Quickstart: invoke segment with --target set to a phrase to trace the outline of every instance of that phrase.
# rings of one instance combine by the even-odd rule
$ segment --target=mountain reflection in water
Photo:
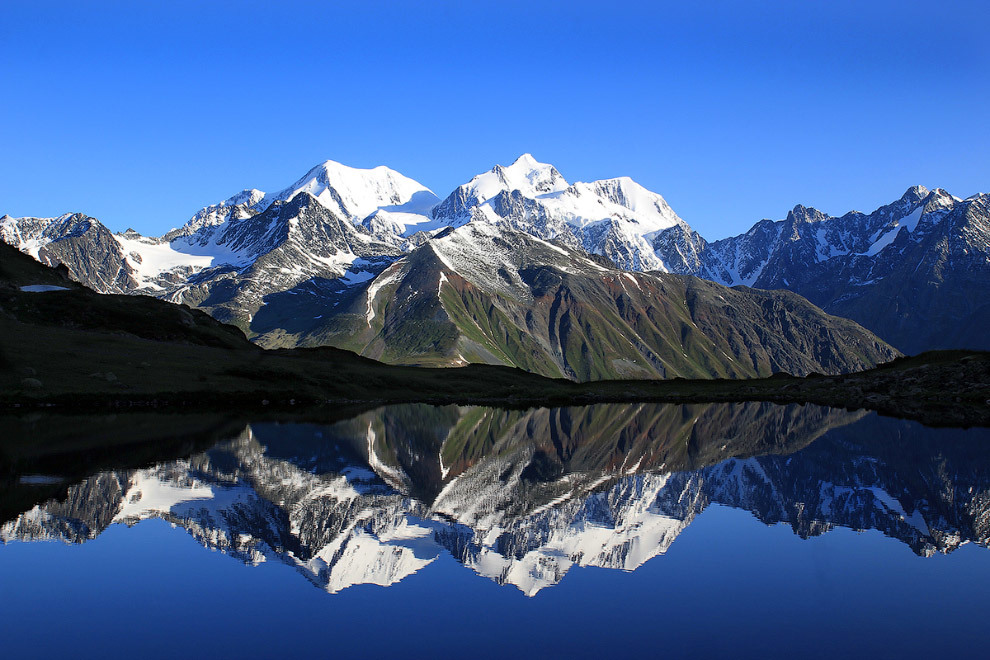
[[[289,564],[321,588],[333,593],[356,584],[392,585],[447,553],[476,573],[531,595],[559,582],[574,564],[631,571],[665,551],[710,503],[748,510],[766,524],[786,523],[801,537],[820,535],[837,526],[877,530],[904,543],[920,556],[948,552],[969,541],[986,546],[990,525],[990,434],[985,430],[929,429],[914,423],[813,406],[744,403],[677,406],[650,404],[519,410],[479,407],[391,405],[333,425],[259,423],[201,453],[146,468],[102,472],[68,488],[68,497],[36,506],[0,526],[0,540],[9,541],[61,540],[76,543],[95,538],[110,525],[159,518],[183,528],[200,543],[251,564],[275,560]]]

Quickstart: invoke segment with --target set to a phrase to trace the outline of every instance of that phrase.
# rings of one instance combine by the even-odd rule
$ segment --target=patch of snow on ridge
[[[444,266],[449,269],[456,272],[457,268],[445,255],[443,251],[437,248],[439,241],[444,239],[437,239],[429,243],[429,244],[433,252]]]
[[[444,271],[440,271],[439,281],[438,286],[438,299],[442,293],[443,284],[449,282]]]
[[[850,252],[842,245],[837,246],[830,242],[827,235],[829,226],[820,226],[815,229],[816,257],[816,261],[822,262],[837,256],[844,256]],[[820,225],[824,225],[828,221],[824,220],[819,222]]]
[[[390,266],[371,282],[366,292],[367,298],[367,307],[366,316],[369,326],[376,315],[374,304],[375,298],[379,290],[383,287],[400,278],[402,273],[401,265],[397,262]]]
[[[42,292],[65,291],[71,290],[67,287],[52,285],[28,285],[19,287],[22,292],[28,292],[37,293]]]
[[[877,238],[865,253],[868,256],[874,256],[880,252],[895,240],[901,228],[897,226],[893,226]]]
[[[331,593],[336,593],[348,587],[359,584],[372,584],[380,586],[389,586],[418,571],[435,560],[439,555],[439,548],[431,540],[429,529],[410,524],[404,521],[388,535],[380,538],[364,529],[354,529],[340,548],[324,549],[306,565],[314,574],[319,574],[324,566],[330,567],[325,590]]]
[[[172,243],[143,239],[126,237],[120,234],[113,234],[114,238],[120,246],[125,259],[135,273],[139,283],[145,284],[163,273],[179,268],[189,268],[195,271],[210,267],[218,263],[224,263],[222,254],[192,254],[174,249]],[[182,244],[178,240],[175,244]]]
[[[374,278],[377,273],[373,270],[365,270],[372,263],[363,258],[353,258],[345,271],[341,276],[338,281],[346,286],[352,286],[366,282]],[[341,265],[346,263],[342,260],[335,263]]]
[[[910,214],[899,221],[899,225],[906,228],[910,233],[915,231],[923,213],[923,209],[921,205]]]
[[[196,480],[184,487],[163,479],[151,470],[141,470],[134,475],[124,496],[122,506],[112,521],[117,522],[146,518],[156,513],[168,513],[178,504],[196,500],[207,500],[215,498],[211,487]]]
[[[366,218],[364,224],[373,231],[378,231],[382,230],[403,237],[408,237],[420,231],[431,232],[446,226],[443,222],[424,214],[395,211],[384,209],[380,209]]]
[[[568,252],[564,249],[550,242],[538,237],[532,236],[531,238],[542,245],[563,255],[567,256]]]

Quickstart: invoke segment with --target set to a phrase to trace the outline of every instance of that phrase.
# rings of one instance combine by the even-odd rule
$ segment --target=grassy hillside
[[[692,277],[658,273],[630,273],[518,233],[504,232],[496,236],[467,226],[434,239],[390,267],[361,295],[356,295],[325,319],[312,320],[313,331],[298,333],[274,332],[258,339],[266,346],[333,345],[393,364],[425,366],[455,366],[470,362],[513,366],[549,377],[564,377],[581,382],[625,378],[753,378],[781,371],[803,375],[811,372],[842,373],[868,368],[901,355],[874,335],[850,320],[829,315],[794,293],[726,287]]]

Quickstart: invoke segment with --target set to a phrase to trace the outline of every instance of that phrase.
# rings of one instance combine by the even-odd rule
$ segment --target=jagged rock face
[[[294,307],[292,298],[301,295],[312,305],[314,298],[321,299],[339,292],[373,275],[400,255],[396,247],[374,240],[360,225],[356,226],[336,216],[306,191],[286,202],[276,201],[264,211],[174,240],[173,244],[184,243],[191,252],[197,247],[214,253],[225,252],[230,255],[230,262],[201,271],[167,295],[170,300],[198,306],[222,321],[235,323],[248,331],[256,317],[261,315],[254,327],[270,327],[291,317],[286,308]],[[263,308],[273,303],[271,312]]]
[[[445,550],[476,573],[531,594],[557,583],[573,565],[632,570],[665,551],[711,502],[744,509],[766,523],[786,522],[804,539],[839,526],[880,531],[924,556],[953,550],[965,542],[990,543],[990,468],[985,457],[986,431],[937,430],[906,422],[823,408],[752,403],[684,406],[637,405],[515,411],[473,407],[393,406],[330,426],[260,424],[202,454],[148,468],[102,473],[68,489],[67,499],[35,507],[0,527],[2,541],[61,540],[78,543],[97,537],[108,525],[159,517],[183,528],[202,544],[252,564],[272,559],[290,564],[320,588],[334,592],[356,583],[391,584],[431,563]]]
[[[102,292],[127,293],[136,290],[138,286],[133,277],[133,272],[121,247],[112,233],[97,220],[86,215],[77,213],[53,218],[11,218],[7,216],[0,217],[0,240],[15,246],[49,266],[66,265],[72,278]]]
[[[474,222],[442,234],[389,267],[333,318],[298,338],[301,344],[331,344],[390,362],[443,365],[483,362],[512,365],[541,374],[583,380],[624,377],[747,377],[785,371],[798,374],[854,371],[894,358],[897,354],[871,334],[851,322],[826,315],[791,293],[730,289],[694,278],[658,273],[628,273],[576,251],[484,223]]]
[[[291,301],[296,295],[305,295],[310,302],[337,294],[373,276],[401,254],[401,248],[374,239],[365,228],[337,217],[307,192],[301,192],[287,201],[275,201],[260,213],[239,205],[228,208],[217,221],[215,213],[194,217],[194,225],[160,239],[144,237],[132,231],[114,235],[96,220],[80,215],[26,224],[22,219],[4,221],[4,239],[24,249],[33,245],[36,258],[50,265],[66,263],[73,278],[102,293],[150,293],[173,302],[198,306],[224,322],[234,323],[250,333],[253,317],[274,296]],[[278,312],[263,314],[260,325],[266,329],[291,316],[293,305],[276,305]]]
[[[902,230],[867,275],[875,283],[861,294],[855,290],[840,293],[826,305],[835,313],[850,317],[870,327],[906,352],[914,353],[929,349],[961,347],[990,350],[990,334],[986,330],[990,321],[990,303],[985,296],[990,269],[990,195],[981,195],[962,204],[956,204],[940,218],[935,211],[922,216],[917,232],[923,233],[916,241]]]
[[[658,233],[653,240],[653,248],[667,263],[680,265],[671,268],[671,272],[686,274],[692,274],[701,267],[703,255],[709,244],[703,237],[685,224],[679,224]]]
[[[205,229],[222,225],[231,221],[241,220],[251,216],[266,208],[264,192],[254,189],[249,189],[237,194],[219,203],[205,207],[198,212],[183,226],[165,234],[162,238],[169,241],[185,236],[189,236],[199,233]]]
[[[786,288],[801,295],[830,313],[854,319],[904,352],[912,353],[938,348],[990,348],[990,336],[983,330],[990,317],[990,307],[981,294],[990,276],[990,196],[980,195],[961,201],[939,189],[930,192],[920,186],[909,189],[901,199],[868,215],[854,212],[836,218],[799,205],[781,222],[761,221],[745,234],[709,244],[702,253],[699,265],[686,272],[729,285],[743,284],[764,289]]]

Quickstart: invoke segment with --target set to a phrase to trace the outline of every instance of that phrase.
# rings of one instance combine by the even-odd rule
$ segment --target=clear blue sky
[[[49,216],[76,210],[98,217],[112,229],[157,234],[184,222],[199,208],[248,187],[279,190],[325,158],[364,168],[385,163],[444,195],[475,174],[526,152],[555,165],[570,182],[626,175],[664,196],[677,212],[708,239],[739,233],[762,217],[781,218],[797,202],[837,214],[853,209],[868,211],[899,196],[911,184],[945,188],[959,197],[990,190],[990,11],[983,2],[859,2],[806,0],[745,2],[358,2],[6,2],[0,6],[0,214]]]

